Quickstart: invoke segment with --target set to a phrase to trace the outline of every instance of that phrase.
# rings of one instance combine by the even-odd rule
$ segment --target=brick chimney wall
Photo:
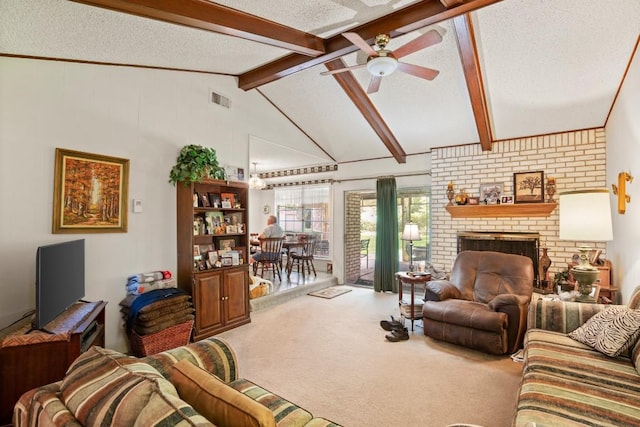
[[[452,218],[445,209],[448,202],[446,194],[447,184],[452,180],[456,194],[464,188],[470,196],[478,196],[481,183],[500,183],[504,185],[503,195],[513,195],[513,172],[544,171],[545,186],[548,177],[555,177],[557,189],[554,198],[557,202],[559,192],[590,188],[606,188],[606,141],[604,128],[494,142],[491,151],[483,152],[479,144],[464,146],[438,148],[432,150],[432,262],[437,266],[444,266],[449,272],[456,255],[457,231],[532,232],[540,233],[540,247],[547,247],[551,260],[550,275],[567,268],[567,264],[577,251],[578,242],[559,241],[559,208],[555,209],[549,217],[465,218]],[[605,258],[605,243],[586,242],[594,249],[601,249]]]
[[[355,283],[358,279],[361,273],[360,266],[360,233],[361,197],[360,193],[350,192],[346,193],[345,206],[345,237],[344,241],[345,259],[345,283]]]

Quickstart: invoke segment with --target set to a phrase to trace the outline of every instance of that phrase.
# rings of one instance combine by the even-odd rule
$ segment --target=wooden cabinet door
[[[224,284],[225,286],[225,298],[224,303],[227,323],[232,323],[245,320],[249,318],[248,299],[248,273],[247,269],[236,269],[225,272]]]
[[[219,328],[224,325],[224,320],[222,308],[223,296],[223,275],[218,272],[211,272],[213,273],[197,275],[195,280],[194,293],[194,305],[197,313],[196,318],[194,338],[195,340],[199,339],[199,336],[205,334],[213,329]]]

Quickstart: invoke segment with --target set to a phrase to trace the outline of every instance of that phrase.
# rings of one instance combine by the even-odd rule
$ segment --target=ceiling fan
[[[321,73],[321,75],[329,75],[366,67],[372,77],[367,90],[369,94],[377,92],[379,89],[382,77],[392,74],[397,69],[405,73],[428,80],[432,80],[439,74],[438,70],[398,61],[403,57],[420,50],[438,43],[442,41],[442,36],[435,30],[430,30],[416,38],[401,46],[394,51],[387,50],[386,47],[390,39],[389,34],[381,34],[375,37],[375,44],[377,50],[367,44],[365,40],[356,33],[348,32],[341,34],[353,44],[367,54],[368,58],[366,63],[335,70],[326,71]]]

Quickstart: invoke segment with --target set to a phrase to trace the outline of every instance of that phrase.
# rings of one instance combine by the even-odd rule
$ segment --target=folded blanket
[[[172,277],[171,271],[152,271],[154,272],[141,273],[132,275],[127,278],[128,282],[142,283],[155,281],[157,280],[168,279]]]
[[[147,327],[141,327],[134,325],[132,329],[134,331],[139,335],[144,335],[153,334],[164,330],[168,328],[194,319],[194,315],[190,315],[182,321],[175,322],[175,321],[164,322],[154,326],[146,328]]]
[[[191,296],[182,291],[181,293],[177,293],[173,295],[168,299],[159,299],[149,302],[147,299],[147,303],[143,305],[143,307],[138,309],[139,314],[142,313],[148,313],[169,306],[185,302],[191,301]],[[168,288],[170,289],[158,290],[146,293],[139,296],[135,295],[128,295],[119,303],[123,308],[124,310],[128,310],[134,303],[137,299],[149,294],[154,294],[158,292],[178,290],[175,288]]]
[[[170,306],[159,308],[159,309],[144,313],[139,313],[138,317],[138,321],[149,321],[162,318],[168,316],[181,312],[188,309],[193,309],[192,303],[189,301],[185,301]],[[121,311],[125,320],[128,316],[129,311],[127,307],[122,307]]]
[[[189,319],[194,314],[194,310],[190,307],[179,312],[173,313],[169,315],[159,318],[148,320],[142,320],[138,319],[134,324],[134,328],[149,328],[160,325],[169,324],[178,324],[183,323]]]
[[[139,314],[141,313],[148,312],[147,310],[152,310],[154,309],[149,307],[165,307],[177,303],[180,297],[182,301],[189,300],[190,296],[183,290],[175,288],[170,288],[168,289],[160,289],[148,292],[136,297],[130,304],[127,322],[127,332],[129,333]]]
[[[171,288],[177,288],[177,283],[174,277],[168,279],[156,280],[154,281],[141,283],[129,282],[127,285],[127,294],[134,295],[139,295],[153,290]]]

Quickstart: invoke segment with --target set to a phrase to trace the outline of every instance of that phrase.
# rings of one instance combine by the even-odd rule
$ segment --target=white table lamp
[[[408,240],[410,243],[410,257],[409,272],[413,272],[414,269],[412,261],[413,261],[412,255],[413,243],[414,240],[419,240],[421,239],[418,227],[418,225],[414,223],[407,223],[404,228],[401,239],[404,240]]]
[[[584,242],[601,242],[613,240],[610,199],[608,189],[586,189],[577,191],[564,192],[559,195],[559,201],[560,213],[559,217],[560,239]],[[576,298],[580,301],[595,302],[590,296],[592,285],[597,279],[599,273],[598,269],[590,265],[588,255],[590,247],[585,243],[578,247],[580,254],[580,264],[572,268],[572,275],[578,283],[578,289],[581,294]]]

